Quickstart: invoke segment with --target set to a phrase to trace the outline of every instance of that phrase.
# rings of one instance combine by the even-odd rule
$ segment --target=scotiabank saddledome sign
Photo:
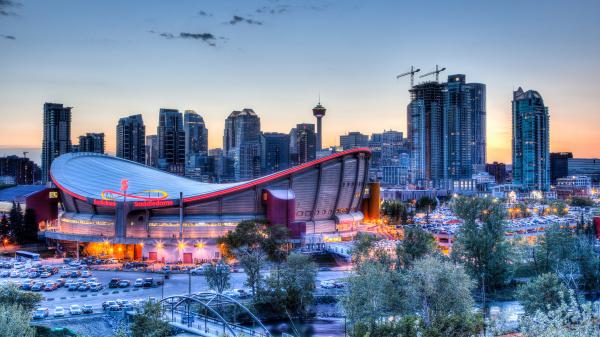
[[[121,190],[119,191],[108,189],[101,192],[101,200],[94,200],[94,204],[104,206],[115,206],[118,198],[122,201],[133,200],[133,207],[161,207],[174,205],[173,200],[165,200],[168,196],[168,192],[157,189],[144,190],[139,192],[128,192],[128,181],[124,179],[121,182]]]

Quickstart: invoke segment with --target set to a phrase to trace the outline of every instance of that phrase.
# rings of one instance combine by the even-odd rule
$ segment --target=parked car
[[[83,314],[89,314],[93,313],[93,309],[92,305],[86,304],[84,304],[81,309]]]
[[[5,270],[1,272],[0,273],[0,277],[5,278],[10,276],[10,271],[6,270]]]
[[[52,291],[57,289],[58,288],[58,284],[53,282],[49,282],[44,285],[44,291]]]
[[[35,283],[35,284],[31,286],[31,290],[36,292],[41,291],[42,291],[44,287],[42,283]]]
[[[83,271],[81,274],[81,277],[86,278],[91,277],[92,273],[91,275],[91,272],[87,271]]]
[[[77,291],[86,291],[90,289],[90,285],[86,283],[80,283],[78,287],[77,286]]]
[[[121,280],[118,284],[119,288],[126,288],[131,285],[131,282],[128,280]]]
[[[112,278],[108,284],[108,287],[111,288],[118,288],[121,281],[119,278]]]
[[[110,300],[112,301],[107,301],[102,304],[103,310],[114,311],[120,311],[121,309],[121,307],[116,303],[118,302],[114,301]]]
[[[49,316],[49,309],[44,307],[41,307],[36,309],[35,310],[33,314],[33,319],[43,319]]]
[[[134,285],[136,287],[142,287],[143,285],[143,281],[144,283],[143,279],[139,278],[135,280]]]
[[[74,304],[70,306],[69,311],[71,315],[78,315],[82,314],[82,310],[80,306],[76,304]]]
[[[44,272],[39,275],[42,278],[47,278],[51,276],[52,274],[49,272]],[[35,274],[37,274],[36,272]]]
[[[70,277],[73,278],[77,278],[81,276],[81,272],[79,271],[78,271],[74,270],[76,271],[71,271],[70,273]]]
[[[65,316],[65,309],[61,306],[56,306],[53,313],[54,317],[61,317]]]
[[[64,269],[60,271],[60,277],[63,278],[68,278],[70,275],[70,271],[68,270]]]
[[[95,292],[97,292],[103,289],[103,285],[99,283],[94,283],[90,284],[90,291]]]
[[[79,284],[77,283],[71,283],[68,288],[68,291],[76,291],[78,288]]]
[[[143,287],[147,288],[148,287],[152,287],[152,286],[154,282],[153,283],[153,278],[152,278],[148,277],[150,278],[145,278],[143,282]]]

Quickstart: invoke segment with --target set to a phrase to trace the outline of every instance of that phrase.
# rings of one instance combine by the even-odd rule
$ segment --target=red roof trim
[[[354,148],[337,153],[309,162],[293,167],[253,181],[223,190],[197,196],[189,197],[183,199],[184,203],[212,198],[231,193],[251,188],[261,184],[273,181],[280,178],[317,165],[324,162],[347,155],[356,153],[365,152],[370,155],[371,152],[369,148]]]
[[[360,153],[365,153],[369,156],[371,152],[369,148],[354,148],[337,153],[309,162],[278,172],[268,176],[226,189],[201,195],[184,198],[182,202],[187,203],[195,201],[208,199],[248,189],[258,185],[270,182],[280,178],[317,165],[324,162],[351,154]],[[77,199],[88,202],[90,201],[85,197],[77,194],[65,188],[55,180],[50,172],[50,179],[64,192]],[[101,200],[99,199],[91,199],[94,200]]]

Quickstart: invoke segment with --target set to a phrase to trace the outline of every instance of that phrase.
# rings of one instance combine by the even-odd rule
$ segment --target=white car
[[[142,287],[143,285],[143,279],[139,278],[135,280],[134,285],[136,287]]]
[[[59,306],[55,307],[53,314],[54,317],[61,317],[65,316],[65,310],[62,306]]]
[[[82,314],[82,310],[80,306],[75,304],[74,304],[70,306],[69,311],[71,315],[78,315]]]

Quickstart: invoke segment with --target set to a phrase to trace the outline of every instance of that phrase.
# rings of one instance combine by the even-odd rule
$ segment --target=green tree
[[[562,201],[558,200],[553,202],[552,202],[549,207],[551,213],[555,214],[561,217],[562,217],[568,214],[568,208],[566,204]]]
[[[253,295],[256,295],[258,289],[261,285],[262,279],[261,270],[265,265],[268,260],[278,263],[285,259],[287,252],[287,246],[289,231],[285,227],[277,225],[267,226],[266,224],[253,221],[242,221],[237,225],[235,230],[229,232],[224,236],[219,238],[218,242],[222,248],[224,256],[230,259],[235,258],[240,262],[247,276],[246,285],[251,287]]]
[[[457,234],[457,238],[453,244],[452,256],[455,261],[463,263],[471,276],[480,282],[486,291],[504,286],[511,275],[511,263],[510,259],[511,249],[505,238],[505,225],[504,221],[505,213],[504,207],[490,198],[460,197],[454,200],[452,207],[454,211],[464,222]]]
[[[10,284],[6,284],[1,286],[0,287],[0,305],[3,306],[18,305],[22,307],[26,311],[30,312],[43,300],[43,296],[38,293],[28,292],[20,290],[14,285]]]
[[[437,206],[437,202],[436,199],[424,196],[417,200],[415,207],[418,212],[425,212],[429,213],[434,210]]]
[[[466,320],[470,320],[473,310],[474,301],[471,295],[475,284],[461,265],[449,262],[437,257],[426,257],[415,262],[414,267],[408,271],[406,281],[408,289],[407,293],[412,297],[410,301],[421,318],[425,327],[430,328],[440,324],[444,325],[449,324],[447,320],[453,317],[461,317]]]
[[[9,213],[9,220],[10,236],[12,241],[17,241],[17,233],[19,233],[22,227],[23,223],[23,215],[20,203],[13,202],[11,209]]]
[[[162,308],[160,303],[154,302],[146,302],[142,313],[135,314],[133,317],[130,328],[131,334],[134,337],[166,337],[171,335],[171,328],[169,324],[162,319]]]
[[[389,264],[383,263],[380,260],[372,259],[358,265],[354,269],[354,274],[348,278],[347,294],[342,298],[342,304],[349,320],[353,324],[361,323],[372,328],[379,321],[381,317],[404,314],[407,310],[408,305],[406,301],[407,297],[405,293],[404,283],[401,274],[391,269]]]
[[[380,240],[380,239],[373,235],[369,233],[360,232],[356,235],[352,251],[352,259],[355,264],[358,264],[365,260],[369,258],[376,242]]]
[[[399,242],[396,248],[396,254],[398,261],[398,267],[410,267],[414,261],[427,255],[433,254],[436,250],[437,245],[432,234],[419,227],[412,227],[410,228],[405,228],[403,241]]]
[[[30,311],[25,309],[21,306],[16,304],[6,304],[0,304],[0,336],[7,337],[35,337],[35,329],[30,326]]]
[[[570,202],[571,206],[580,207],[590,207],[594,206],[594,202],[590,198],[582,197],[573,197]]]
[[[220,262],[214,265],[212,263],[206,270],[204,274],[205,278],[210,289],[217,291],[218,293],[222,293],[222,292],[230,287],[230,268],[224,262]]]
[[[0,220],[0,236],[3,238],[7,237],[9,234],[9,222],[7,216],[6,218],[6,214],[2,214],[2,216]]]
[[[533,280],[519,288],[517,294],[519,301],[523,306],[526,314],[533,314],[539,310],[543,311],[554,310],[560,306],[563,295],[568,293],[568,289],[554,273],[547,273],[539,276]]]
[[[600,313],[597,306],[589,302],[583,303],[578,303],[573,292],[568,292],[562,298],[560,304],[557,308],[547,311],[539,310],[534,313],[524,315],[520,320],[520,329],[525,337],[579,337],[600,336]]]
[[[400,224],[405,225],[408,217],[406,208],[402,202],[398,200],[386,200],[382,203],[381,210],[383,215],[388,219],[388,223],[391,224],[396,225]]]
[[[34,209],[26,208],[23,220],[23,224],[21,228],[20,235],[21,236],[16,239],[20,242],[33,242],[37,241],[38,225],[36,222],[36,218]]]
[[[267,306],[276,312],[285,312],[286,310],[291,314],[300,317],[304,317],[308,312],[309,307],[313,304],[314,300],[315,284],[317,273],[317,265],[313,262],[309,256],[298,254],[290,254],[285,262],[283,262],[279,268],[273,270],[271,274],[266,281],[266,289],[260,293],[260,303],[263,307]]]

